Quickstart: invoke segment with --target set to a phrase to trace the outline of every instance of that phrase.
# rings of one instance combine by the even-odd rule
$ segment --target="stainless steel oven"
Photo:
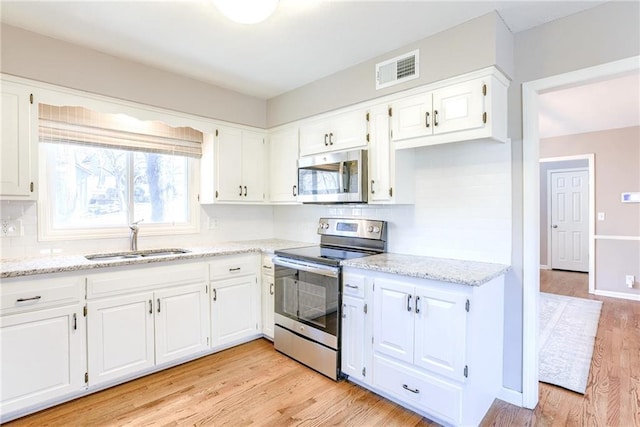
[[[321,236],[321,245],[277,251],[274,259],[275,273],[275,320],[274,345],[277,350],[307,365],[332,379],[337,380],[340,372],[340,346],[341,292],[342,285],[340,264],[342,260],[384,252],[386,245],[386,223],[379,221],[356,219],[322,218],[318,226],[318,232]]]
[[[298,200],[304,203],[366,203],[368,195],[368,178],[367,169],[368,159],[366,149],[302,157],[298,162]]]

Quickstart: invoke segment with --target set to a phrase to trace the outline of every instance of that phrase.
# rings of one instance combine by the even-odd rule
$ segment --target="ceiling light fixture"
[[[263,21],[273,14],[278,4],[279,0],[213,0],[213,4],[219,9],[222,14],[232,21],[243,24],[255,24]]]

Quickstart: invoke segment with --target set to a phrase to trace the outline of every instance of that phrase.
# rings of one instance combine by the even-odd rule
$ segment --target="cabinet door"
[[[10,198],[17,196],[21,199],[28,198],[35,198],[35,194],[31,190],[32,166],[31,158],[32,154],[30,137],[32,116],[32,106],[30,102],[30,91],[27,87],[9,82],[3,81],[1,89],[2,100],[0,114],[1,129],[0,152],[0,196]]]
[[[371,353],[366,351],[367,345],[370,346],[370,338],[366,333],[366,323],[367,309],[365,309],[366,304],[364,300],[357,298],[346,296],[343,299],[342,325],[341,350],[341,370],[346,374],[361,381],[366,381],[372,372],[367,373],[367,355]]]
[[[367,128],[366,111],[362,110],[338,114],[331,119],[331,126],[329,130],[329,150],[344,150],[359,147],[363,147],[367,145],[366,137],[367,133]]]
[[[376,279],[374,285],[374,327],[373,331],[374,339],[374,350],[379,353],[385,354],[409,363],[413,363],[414,321],[414,305],[413,286],[400,282],[383,279]]]
[[[328,120],[324,119],[305,124],[300,127],[299,143],[300,156],[304,156],[322,153],[330,150],[329,145],[329,130],[330,124]]]
[[[414,364],[434,372],[461,381],[465,380],[464,369],[466,358],[466,337],[467,313],[466,309],[467,295],[459,293],[437,290],[421,290],[418,286],[416,307],[415,340],[415,351]]]
[[[391,165],[390,128],[387,105],[382,105],[370,109],[370,138],[369,159],[370,166],[369,171],[370,184],[369,187],[370,192],[369,199],[372,202],[387,201],[391,199],[390,190],[391,187],[390,178]]]
[[[209,309],[205,283],[199,283],[155,292],[155,361],[159,364],[204,351],[208,348],[209,323]]]
[[[235,342],[256,334],[258,332],[255,290],[257,285],[257,275],[249,275],[230,279],[211,282],[211,331],[213,347]]]
[[[76,305],[7,316],[0,318],[0,361],[0,395],[2,400],[0,404],[0,413],[6,414],[69,393],[81,390],[84,385],[85,367],[83,363],[85,327],[80,305]]]
[[[275,302],[274,291],[275,289],[274,276],[263,276],[262,285],[262,316],[263,332],[265,336],[272,340],[274,337],[274,306]]]
[[[87,318],[88,328],[89,382],[92,386],[118,378],[134,374],[140,371],[154,366],[154,313],[153,295],[151,292],[110,298],[88,302],[88,314]]]
[[[484,110],[483,80],[479,79],[438,90],[433,93],[433,126],[434,134],[439,134],[479,128],[484,127],[483,116]]]
[[[277,132],[271,135],[270,140],[270,202],[295,202],[297,199],[297,193],[298,177],[297,170],[298,148],[298,128],[292,128]]]
[[[242,184],[242,131],[238,129],[222,127],[218,129],[218,134],[215,146],[216,148],[215,153],[217,197],[216,201],[237,201],[242,200],[243,189]]]
[[[264,198],[266,171],[264,165],[266,157],[266,153],[264,141],[265,135],[257,132],[243,131],[242,136],[242,182],[243,190],[242,201],[262,202]]]
[[[432,98],[432,93],[426,93],[405,98],[391,104],[392,112],[391,122],[392,134],[392,139],[395,141],[425,136],[431,135],[433,131]]]

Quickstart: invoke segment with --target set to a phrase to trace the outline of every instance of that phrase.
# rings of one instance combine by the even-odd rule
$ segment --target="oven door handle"
[[[324,276],[335,278],[339,278],[339,268],[327,266],[303,264],[287,260],[276,256],[273,260],[273,263],[280,266],[302,271],[308,272]]]

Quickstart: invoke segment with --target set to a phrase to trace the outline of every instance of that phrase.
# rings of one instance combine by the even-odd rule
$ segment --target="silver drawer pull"
[[[33,301],[38,300],[42,298],[41,296],[33,296],[35,297],[25,298],[21,298],[17,299],[17,302],[22,302]]]
[[[418,394],[419,392],[419,390],[417,389],[412,389],[405,384],[403,384],[403,389],[407,390],[413,393]]]
[[[239,271],[242,269],[239,267],[235,267],[237,268],[229,268],[229,272]]]
[[[269,269],[269,270],[273,268],[271,266],[263,265],[264,270],[265,269]]]
[[[345,288],[346,287],[354,289],[358,289],[359,287],[356,285],[345,284]]]

